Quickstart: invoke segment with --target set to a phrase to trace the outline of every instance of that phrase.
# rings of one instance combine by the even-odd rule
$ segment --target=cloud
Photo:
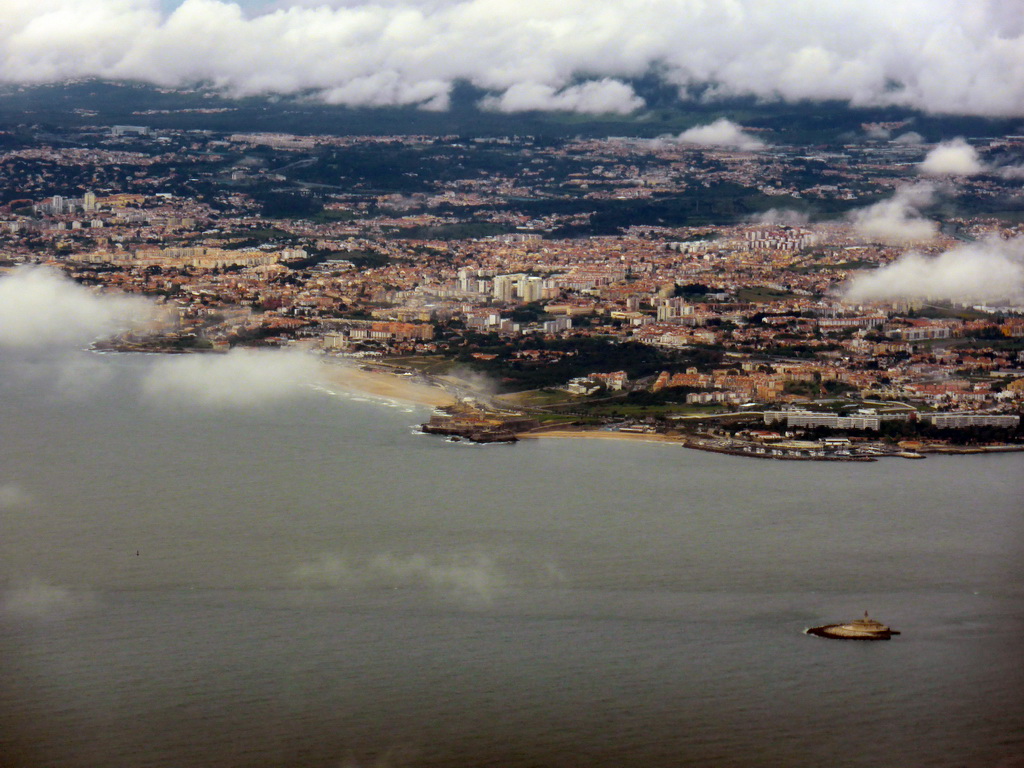
[[[626,108],[638,101],[625,83],[655,71],[685,94],[695,86],[711,85],[711,95],[751,95],[764,99],[842,99],[856,106],[897,105],[944,113],[1021,116],[1024,112],[1024,28],[1018,3],[1011,0],[936,3],[931,0],[836,0],[826,3],[803,0],[700,2],[664,0],[287,0],[240,4],[226,0],[186,0],[164,14],[157,0],[4,0],[0,42],[0,82],[43,83],[90,76],[147,81],[171,87],[204,82],[233,95],[315,93],[337,104],[404,104],[443,109],[453,84],[463,79],[492,93],[500,110],[525,101],[541,105],[530,108],[588,111]]]
[[[374,589],[422,589],[440,597],[468,603],[489,603],[506,587],[506,579],[492,557],[479,554],[459,556],[430,557],[418,554],[401,555],[383,554],[367,557],[351,557],[329,554],[297,567],[291,574],[292,581],[301,586],[313,588]]]
[[[382,72],[356,78],[336,87],[324,89],[319,95],[319,99],[329,104],[375,107],[393,105],[416,105],[427,111],[446,111],[450,104],[451,83],[438,80],[428,80],[416,82],[403,82],[397,72]]]
[[[4,592],[0,601],[0,607],[5,612],[25,618],[43,619],[50,618],[58,618],[93,608],[97,602],[95,595],[89,590],[74,590],[34,580],[29,582],[13,586]]]
[[[957,138],[950,141],[940,143],[929,152],[919,167],[920,173],[930,176],[970,176],[983,173],[987,170],[979,157],[977,151],[962,138]]]
[[[923,136],[915,131],[908,131],[893,139],[891,143],[899,145],[921,145],[924,141]]]
[[[751,218],[751,223],[766,224],[773,224],[791,226],[801,226],[807,224],[810,219],[809,215],[805,212],[791,209],[775,209],[773,208],[756,215]]]
[[[294,568],[289,575],[289,581],[295,586],[307,589],[334,589],[355,592],[402,590],[444,601],[471,606],[489,605],[516,588],[563,587],[569,580],[556,563],[548,561],[532,561],[516,557],[515,563],[503,562],[500,558],[480,552],[428,554],[412,553],[349,554],[326,553]]]
[[[18,485],[13,483],[0,483],[0,511],[4,511],[27,506],[32,503],[32,497]]]
[[[1024,165],[1018,165],[1016,166],[1004,166],[998,169],[998,174],[1003,178],[1011,180],[1020,180],[1024,179]]]
[[[725,148],[741,150],[756,150],[766,147],[765,142],[744,132],[741,126],[725,118],[720,118],[712,123],[692,128],[684,131],[675,137],[664,139],[673,142],[711,148]]]
[[[557,91],[554,87],[538,83],[523,83],[512,86],[499,97],[487,97],[480,103],[484,109],[503,112],[518,112],[535,110],[546,111],[562,111],[582,113],[603,113],[628,114],[645,106],[645,102],[636,94],[631,86],[613,79],[606,78],[599,81],[591,81]]]
[[[931,184],[922,183],[897,190],[893,197],[863,209],[852,212],[850,218],[856,231],[862,236],[875,242],[891,244],[901,244],[931,240],[939,234],[939,223],[920,217],[920,210],[933,202],[935,190]]]
[[[204,354],[165,357],[154,362],[141,382],[143,401],[166,407],[188,406],[212,409],[248,408],[293,398],[311,392],[311,387],[321,376],[320,362],[312,355],[293,351],[236,349],[224,355]]]
[[[456,380],[460,389],[466,390],[474,397],[488,398],[498,394],[502,391],[498,380],[466,366],[456,365],[448,371],[447,377]]]
[[[987,240],[956,247],[935,257],[909,252],[887,266],[858,276],[849,283],[845,292],[846,299],[856,302],[907,299],[948,300],[967,303],[1024,304],[1024,236],[1010,240]]]
[[[46,377],[45,385],[63,400],[85,401],[94,397],[116,381],[118,370],[100,355],[77,355],[71,354],[50,359],[45,367],[49,368]]]
[[[119,330],[140,330],[151,324],[157,315],[157,308],[152,302],[138,297],[103,293],[83,287],[55,271],[44,267],[19,267],[0,279],[0,347],[36,347],[85,344]]]

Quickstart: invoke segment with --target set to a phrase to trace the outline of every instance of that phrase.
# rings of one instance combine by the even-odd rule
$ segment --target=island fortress
[[[863,618],[847,623],[820,626],[808,629],[807,633],[816,636],[839,639],[876,640],[889,640],[894,634],[899,636],[900,632],[896,631],[876,620],[870,618],[866,610]]]

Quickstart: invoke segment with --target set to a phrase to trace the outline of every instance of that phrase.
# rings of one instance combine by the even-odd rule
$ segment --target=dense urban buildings
[[[1016,430],[1024,398],[1024,317],[1019,284],[961,286],[909,277],[908,264],[924,264],[936,275],[955,261],[1007,253],[1018,259],[1023,239],[1019,174],[1024,137],[1005,135],[973,139],[966,145],[986,170],[934,180],[920,172],[931,145],[905,139],[906,124],[861,125],[861,132],[826,146],[791,144],[762,130],[756,148],[695,146],[669,139],[306,135],[167,129],[122,125],[8,132],[1,158],[0,254],[9,269],[42,263],[83,284],[147,296],[168,310],[159,328],[110,342],[129,349],[223,351],[239,345],[299,346],[330,355],[383,361],[434,374],[476,369],[519,407],[538,402],[612,422],[732,411],[750,404],[763,406],[766,419],[795,427],[878,431],[894,420],[939,426],[994,426]]]

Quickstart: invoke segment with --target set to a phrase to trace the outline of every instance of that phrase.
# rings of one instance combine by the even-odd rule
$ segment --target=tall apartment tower
[[[91,212],[96,210],[96,196],[94,192],[90,191],[86,191],[83,196],[82,201],[84,212]]]
[[[498,300],[504,302],[512,301],[514,293],[515,277],[508,275],[494,276],[493,283],[493,297]]]
[[[518,282],[517,287],[520,299],[523,303],[529,303],[539,301],[543,298],[543,278],[532,276],[523,276]]]

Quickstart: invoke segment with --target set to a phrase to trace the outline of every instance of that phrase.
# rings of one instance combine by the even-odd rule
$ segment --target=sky
[[[696,86],[711,84],[710,96],[751,95],[767,99],[840,99],[855,105],[900,105],[937,113],[1024,117],[1024,13],[1019,0],[549,0],[182,0],[0,0],[0,82],[26,84],[85,77],[132,79],[173,87],[205,83],[231,95],[302,94],[330,103],[353,105],[414,105],[424,109],[446,110],[453,83],[467,81],[488,92],[479,106],[497,111],[549,110],[588,113],[634,113],[647,106],[628,80],[654,72],[685,95]]]

